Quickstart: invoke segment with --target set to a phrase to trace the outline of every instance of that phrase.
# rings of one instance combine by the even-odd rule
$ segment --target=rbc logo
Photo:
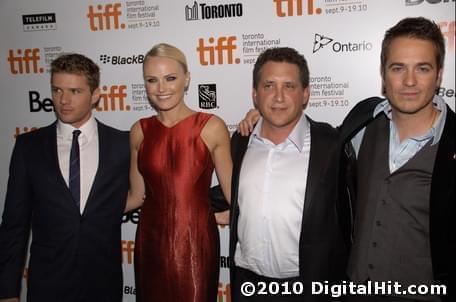
[[[200,84],[199,86],[198,84],[199,105],[200,109],[212,109],[217,108],[216,84]]]
[[[237,48],[236,43],[236,36],[231,36],[227,37],[221,36],[216,41],[214,37],[208,38],[208,43],[205,43],[204,39],[200,38],[196,49],[199,55],[200,64],[204,66],[217,64],[220,65],[224,64],[226,58],[226,64],[240,64],[240,58],[234,58],[234,52]],[[215,40],[217,44],[214,45]]]
[[[90,29],[93,31],[98,31],[116,29],[125,29],[125,24],[120,22],[120,17],[122,13],[120,9],[122,5],[119,3],[112,4],[104,4],[106,5],[98,4],[95,9],[91,4],[89,7],[89,11],[87,15],[89,22]]]
[[[9,50],[8,61],[10,65],[10,72],[13,74],[24,74],[24,73],[28,74],[32,73],[36,74],[43,73],[44,69],[38,65],[40,58],[40,49],[35,48],[33,49],[17,49],[15,55],[12,49]]]

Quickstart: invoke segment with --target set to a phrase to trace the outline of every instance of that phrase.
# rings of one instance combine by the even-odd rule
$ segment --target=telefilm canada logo
[[[243,7],[242,3],[238,3],[222,4],[212,5],[204,3],[199,3],[195,1],[192,5],[185,5],[185,19],[188,21],[202,20],[213,19],[227,18],[242,17],[243,13]]]
[[[337,41],[332,38],[319,33],[315,33],[314,37],[313,50],[313,54],[328,46],[332,49],[333,52],[338,53],[351,52],[368,51],[372,50],[372,43],[363,40],[362,42],[352,42],[354,41],[344,42]]]
[[[22,15],[23,31],[27,32],[34,31],[39,31],[56,30],[57,28],[56,17],[56,13],[45,13],[43,14],[36,14]]]
[[[99,60],[102,64],[123,65],[142,64],[144,60],[144,56],[143,54],[127,56],[111,55],[106,54],[102,54],[99,56]]]
[[[198,85],[199,107],[202,109],[213,109],[218,108],[217,105],[217,101],[216,84],[200,84]]]

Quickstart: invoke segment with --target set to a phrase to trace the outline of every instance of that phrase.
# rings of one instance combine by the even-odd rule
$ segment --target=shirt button
[[[368,264],[368,268],[371,269],[375,268],[374,267],[374,265],[372,264]]]
[[[381,226],[381,221],[377,220],[376,223],[377,226]]]
[[[386,205],[386,200],[383,199],[382,201],[382,205]]]
[[[372,245],[373,247],[377,247],[377,243],[375,242],[373,242]]]
[[[390,183],[391,185],[391,180],[390,179],[386,179],[385,182],[385,183],[389,185]]]

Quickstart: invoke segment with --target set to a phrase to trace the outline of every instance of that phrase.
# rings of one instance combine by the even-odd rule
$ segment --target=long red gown
[[[138,301],[151,302],[215,302],[217,293],[219,270],[219,234],[208,196],[214,165],[209,151],[200,136],[201,130],[212,115],[204,113],[195,113],[172,127],[166,127],[155,116],[140,120],[144,138],[138,154],[138,168],[144,179],[146,188],[146,197],[141,210],[135,245],[135,267],[137,294]]]

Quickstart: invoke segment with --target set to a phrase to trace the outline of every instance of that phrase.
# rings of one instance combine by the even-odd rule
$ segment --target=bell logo
[[[208,38],[208,43],[205,43],[204,39],[200,37],[198,46],[196,49],[199,55],[200,64],[204,66],[217,64],[221,66],[225,62],[224,58],[226,58],[226,64],[240,64],[240,58],[234,58],[234,52],[237,48],[236,43],[236,36],[222,37],[217,38],[217,40],[213,37]],[[216,44],[214,45],[215,40]]]
[[[103,92],[100,95],[100,100],[96,107],[96,111],[130,111],[131,108],[130,105],[125,105],[127,96],[126,91],[127,85],[114,85],[109,87],[107,86],[103,86],[102,89]]]
[[[122,5],[119,3],[112,4],[104,4],[106,5],[98,4],[95,9],[91,4],[89,7],[89,11],[87,17],[89,20],[90,29],[93,31],[98,31],[116,29],[125,29],[125,24],[120,22],[120,17],[122,13],[120,9]]]
[[[314,13],[318,15],[322,13],[322,8],[314,8],[314,0],[273,0],[276,5],[276,13],[278,17],[297,16],[302,16],[304,12],[303,6],[303,2],[307,2],[307,15],[313,15]]]
[[[38,65],[40,58],[40,49],[35,48],[33,49],[17,49],[15,55],[12,49],[9,50],[8,61],[10,65],[10,72],[13,74],[24,74],[24,73],[28,74],[32,73],[36,74],[44,72],[44,69]]]
[[[438,25],[440,28],[444,37],[445,37],[447,41],[446,46],[447,44],[447,51],[450,52],[454,52],[455,48],[455,21],[449,21],[451,22],[442,21],[444,22],[439,22]]]

